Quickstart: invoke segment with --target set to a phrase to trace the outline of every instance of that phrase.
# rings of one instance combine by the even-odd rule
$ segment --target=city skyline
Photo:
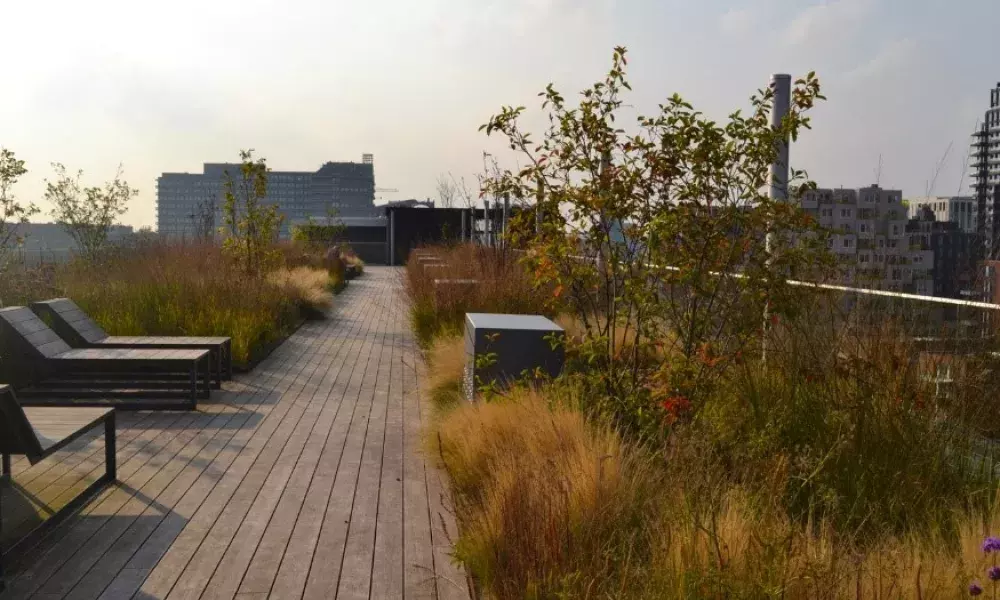
[[[240,148],[255,148],[274,170],[306,169],[372,152],[376,161],[376,185],[401,190],[381,200],[434,197],[436,176],[449,172],[472,183],[484,149],[506,160],[502,147],[476,130],[504,104],[526,104],[535,125],[540,125],[536,94],[550,81],[568,97],[603,75],[615,44],[628,46],[635,110],[648,113],[674,91],[717,120],[746,105],[751,92],[766,85],[770,73],[817,71],[829,100],[815,110],[814,128],[792,147],[792,166],[806,169],[821,186],[859,187],[874,183],[881,154],[881,186],[903,190],[907,197],[922,196],[946,147],[954,145],[931,194],[941,196],[968,195],[969,176],[962,176],[970,135],[989,103],[989,92],[1000,79],[1000,66],[989,61],[1000,54],[1000,42],[990,31],[1000,17],[1000,6],[985,0],[969,1],[958,11],[926,1],[842,0],[820,3],[785,0],[703,3],[591,0],[523,0],[474,4],[437,0],[416,5],[390,0],[363,6],[314,2],[177,2],[166,12],[113,0],[98,0],[85,6],[67,2],[45,7],[23,2],[7,9],[0,47],[23,58],[12,65],[0,104],[0,143],[28,162],[29,173],[15,190],[22,199],[40,202],[52,161],[83,169],[88,185],[104,182],[122,162],[127,180],[141,191],[122,222],[139,227],[155,225],[156,176],[164,172],[195,172],[204,161],[235,161]],[[329,23],[352,23],[329,36]]]

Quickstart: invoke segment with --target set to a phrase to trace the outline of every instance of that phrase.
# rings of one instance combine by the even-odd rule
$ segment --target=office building
[[[994,260],[1000,258],[1000,82],[990,93],[990,106],[973,137],[970,166],[972,191],[977,203],[978,219],[978,229],[981,241],[980,251],[983,258]]]
[[[888,190],[873,186],[857,189],[817,189],[806,192],[801,199],[802,208],[813,216],[821,226],[831,231],[830,249],[839,259],[843,284],[892,291],[931,294],[933,287],[930,275],[918,272],[916,280],[910,267],[910,256],[906,230],[908,215],[900,190]]]
[[[268,176],[268,189],[264,203],[275,205],[284,217],[279,237],[287,238],[295,225],[314,219],[325,219],[332,209],[345,224],[350,225],[352,221],[365,222],[381,217],[374,204],[375,191],[373,157],[369,154],[364,154],[361,163],[347,162],[327,162],[315,171],[269,171]],[[238,182],[240,165],[228,163],[205,163],[201,173],[165,173],[157,180],[157,194],[158,230],[163,236],[197,238],[214,232],[223,225],[224,183],[227,170]]]
[[[968,233],[975,233],[978,228],[976,215],[978,207],[974,197],[928,197],[908,200],[909,218],[926,220],[923,210],[927,209],[931,211],[936,222],[949,222],[956,223],[959,230]]]

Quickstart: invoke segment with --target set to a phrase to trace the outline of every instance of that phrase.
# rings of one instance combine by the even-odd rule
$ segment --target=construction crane
[[[880,181],[882,172],[882,168],[883,164],[882,154],[880,153],[878,162],[878,166],[875,172],[875,182],[876,186],[880,186]]]
[[[941,171],[945,163],[953,145],[953,142],[950,142],[945,152],[936,166],[933,176],[926,189],[925,197],[930,197],[936,185],[936,182]]]

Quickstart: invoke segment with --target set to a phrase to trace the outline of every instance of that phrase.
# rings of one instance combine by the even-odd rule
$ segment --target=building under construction
[[[990,260],[1000,259],[1000,82],[990,93],[990,106],[973,136],[970,167],[972,180],[971,187],[977,204],[978,214],[978,232],[981,240],[980,249],[981,257]]]

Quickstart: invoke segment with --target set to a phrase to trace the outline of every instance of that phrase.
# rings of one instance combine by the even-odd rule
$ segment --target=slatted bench
[[[33,466],[89,432],[103,425],[105,440],[105,474],[40,524],[6,547],[0,544],[0,591],[3,591],[3,564],[8,557],[17,556],[34,545],[49,531],[74,513],[100,490],[116,480],[116,425],[114,409],[78,407],[45,408],[39,407],[21,407],[11,387],[0,384],[0,453],[2,457],[2,474],[0,485],[12,484],[11,455],[24,455]],[[0,490],[0,541],[2,537],[3,520],[2,490]]]
[[[232,379],[232,365],[231,338],[227,337],[137,336],[110,336],[74,302],[68,298],[56,298],[45,301],[32,303],[30,308],[45,320],[56,333],[72,347],[81,348],[92,347],[101,348],[156,349],[208,349],[211,354],[212,373],[216,388],[220,388],[222,379]]]
[[[125,409],[196,409],[198,397],[207,399],[211,385],[210,351],[203,349],[72,348],[29,309],[24,307],[0,308],[0,334],[11,347],[5,348],[4,360],[29,380],[30,385],[20,391],[24,405],[111,405]],[[163,401],[171,398],[182,399],[180,403]]]

